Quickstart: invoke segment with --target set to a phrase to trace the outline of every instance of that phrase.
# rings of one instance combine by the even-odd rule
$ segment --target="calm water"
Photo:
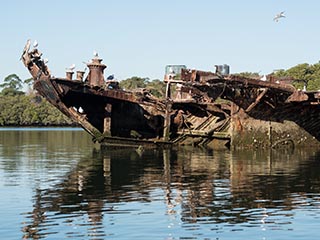
[[[0,215],[0,239],[67,239],[242,239],[318,239],[318,228],[320,224],[320,153],[315,150],[295,151],[243,151],[239,152],[223,151],[202,151],[198,149],[162,150],[147,150],[143,152],[132,150],[109,150],[103,153],[95,149],[88,134],[80,130],[68,129],[0,129]]]

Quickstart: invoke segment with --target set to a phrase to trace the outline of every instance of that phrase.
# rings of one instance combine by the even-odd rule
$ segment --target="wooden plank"
[[[265,88],[257,97],[255,101],[256,102],[254,102],[251,104],[249,106],[245,111],[245,112],[249,112],[260,102],[261,98],[265,95],[268,90],[268,88]]]

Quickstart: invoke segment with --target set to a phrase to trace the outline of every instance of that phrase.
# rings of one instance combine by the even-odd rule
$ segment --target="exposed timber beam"
[[[245,113],[246,111],[247,113],[251,111],[260,101],[265,94],[267,93],[268,89],[269,88],[265,88],[257,97],[255,101],[251,104],[249,105],[247,109],[245,109]]]

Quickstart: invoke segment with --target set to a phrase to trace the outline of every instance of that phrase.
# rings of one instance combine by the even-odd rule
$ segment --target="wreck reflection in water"
[[[228,238],[237,232],[237,239],[246,239],[249,233],[257,239],[277,236],[284,240],[301,235],[298,225],[308,222],[303,231],[304,236],[316,237],[316,227],[312,220],[320,220],[320,194],[319,153],[310,151],[255,151],[237,152],[223,151],[215,152],[183,149],[175,150],[128,150],[114,149],[105,151],[93,151],[92,155],[81,158],[74,168],[57,183],[45,189],[36,189],[34,199],[34,208],[32,212],[23,214],[28,219],[23,225],[24,236],[34,238],[49,236],[78,238],[89,237],[96,239],[108,237],[115,238],[146,238],[150,239],[199,238]],[[300,219],[300,210],[307,217]]]

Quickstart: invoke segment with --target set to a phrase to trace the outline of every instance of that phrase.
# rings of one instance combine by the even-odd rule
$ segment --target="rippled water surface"
[[[0,129],[0,136],[0,226],[0,239],[67,239],[254,239],[318,239],[318,228],[320,224],[320,153],[315,150],[275,151],[206,151],[198,149],[154,150],[117,149],[102,151],[91,143],[91,139],[85,131],[74,129]]]

